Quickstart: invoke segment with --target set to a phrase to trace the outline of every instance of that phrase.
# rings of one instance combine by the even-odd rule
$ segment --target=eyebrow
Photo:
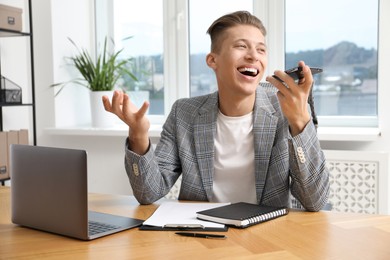
[[[267,50],[267,45],[265,43],[261,42],[257,45],[259,45],[264,46]]]
[[[238,39],[234,41],[235,43],[240,41],[247,42],[249,41],[246,39],[241,38],[239,39]],[[265,46],[263,47],[267,48],[267,45],[263,42],[257,42],[256,45]]]

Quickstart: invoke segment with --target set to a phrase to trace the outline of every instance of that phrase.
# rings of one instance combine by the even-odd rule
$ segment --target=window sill
[[[373,127],[318,127],[318,137],[320,141],[375,141],[379,139],[381,135],[380,129]]]
[[[365,127],[358,128],[356,127],[318,127],[318,136],[320,141],[377,141],[380,137],[381,133],[379,128]],[[126,137],[128,134],[128,130],[126,127],[120,126],[109,128],[95,128],[88,126],[76,126],[74,127],[52,128],[45,129],[45,132],[50,135],[83,136],[99,136]],[[152,138],[160,137],[160,134],[162,129],[162,125],[152,125],[149,131],[149,136]]]
[[[64,127],[46,128],[45,133],[52,135],[78,136],[92,136],[125,137],[128,135],[128,128],[123,126],[117,126],[109,128],[96,128],[89,126],[75,126],[73,127]],[[162,125],[151,125],[149,132],[149,137],[159,137],[162,130]]]

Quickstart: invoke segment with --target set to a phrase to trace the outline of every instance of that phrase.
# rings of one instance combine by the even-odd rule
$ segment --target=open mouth
[[[259,71],[255,68],[241,67],[242,68],[238,68],[238,71],[243,74],[247,76],[251,76],[254,77],[258,75]]]

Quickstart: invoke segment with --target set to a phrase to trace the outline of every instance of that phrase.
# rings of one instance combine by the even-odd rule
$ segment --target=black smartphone
[[[292,68],[285,71],[285,73],[286,73],[294,79],[297,80],[303,78],[302,67],[297,67],[299,66]],[[319,73],[321,73],[323,70],[324,69],[313,67],[310,68],[312,75]],[[274,75],[272,76],[274,77],[280,81],[284,82],[281,79]]]

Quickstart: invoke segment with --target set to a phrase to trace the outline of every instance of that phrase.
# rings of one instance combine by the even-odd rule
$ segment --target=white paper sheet
[[[223,228],[225,225],[206,221],[200,220],[196,218],[196,212],[204,210],[222,206],[230,204],[231,203],[217,203],[177,202],[166,202],[161,204],[153,214],[153,215],[146,220],[142,225],[147,225],[159,227],[163,227],[166,225],[177,225],[181,226],[192,225],[201,225],[205,228]]]

